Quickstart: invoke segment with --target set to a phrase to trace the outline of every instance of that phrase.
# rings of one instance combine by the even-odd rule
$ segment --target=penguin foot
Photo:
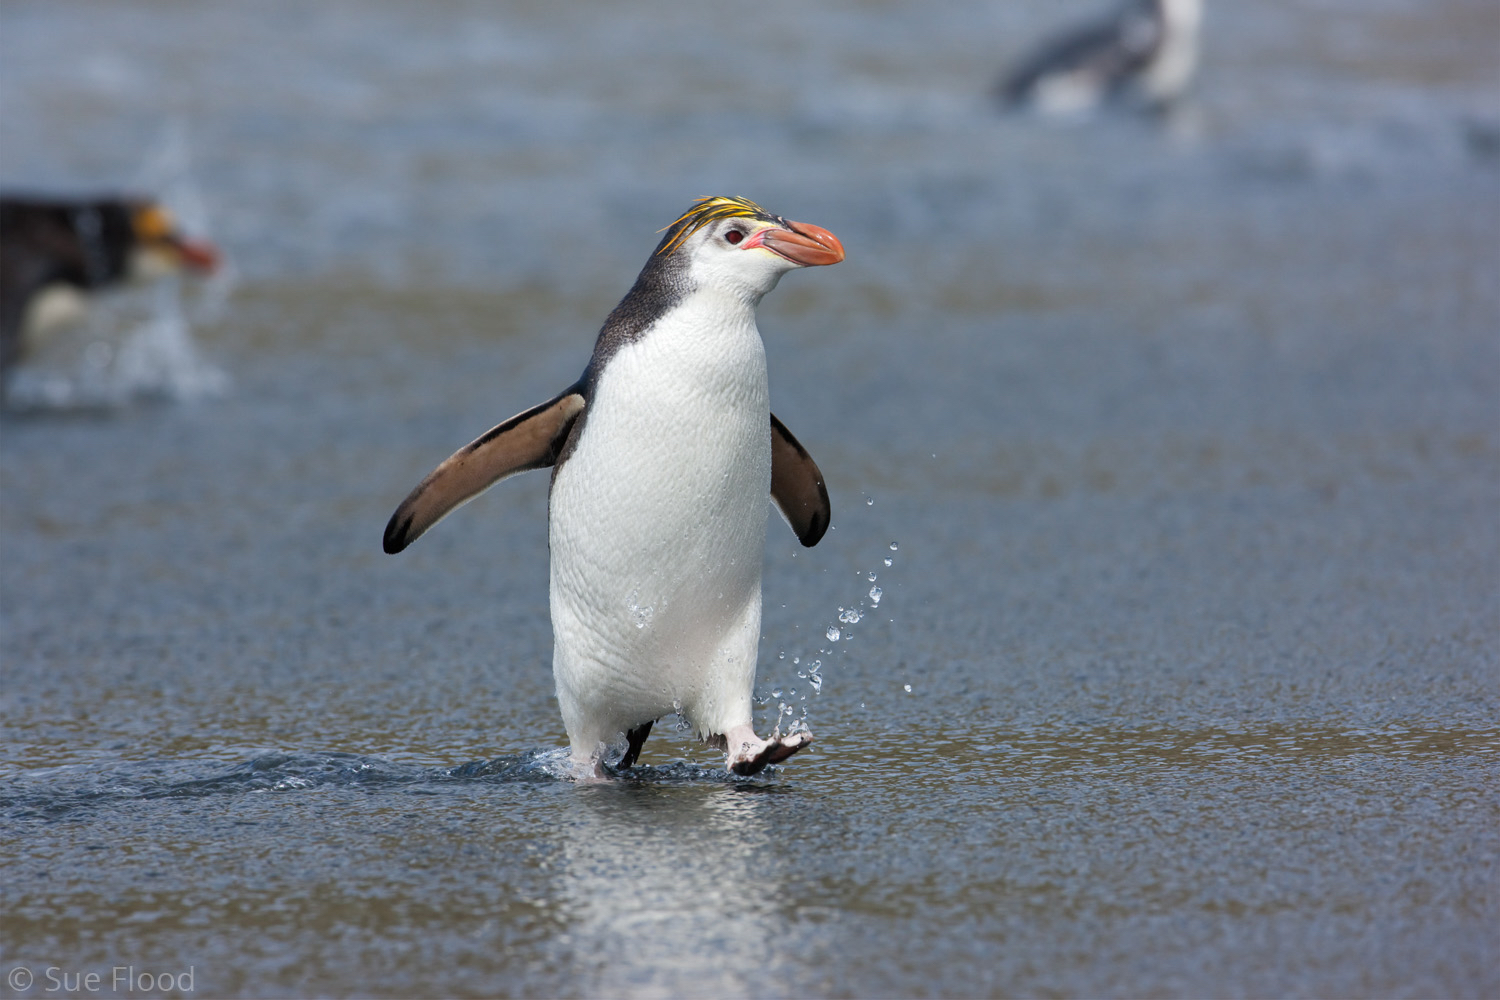
[[[733,773],[744,776],[754,775],[770,764],[781,762],[813,742],[813,735],[807,731],[781,736],[774,734],[769,740],[761,740],[748,725],[736,726],[720,738],[723,742],[722,747],[728,751],[726,766]]]
[[[611,782],[611,776],[606,770],[601,758],[596,757],[585,762],[574,760],[571,765],[569,778],[579,785],[590,785]]]
[[[637,727],[628,731],[626,735],[628,745],[616,768],[622,771],[629,768],[635,764],[645,741],[650,732],[655,720],[650,720]]]

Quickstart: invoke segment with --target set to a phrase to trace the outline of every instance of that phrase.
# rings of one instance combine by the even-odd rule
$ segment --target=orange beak
[[[211,273],[218,267],[220,253],[212,244],[173,235],[166,240],[180,256],[184,264],[193,269],[206,273]]]
[[[835,264],[843,260],[845,255],[841,242],[830,231],[811,224],[788,221],[787,228],[771,227],[761,230],[741,245],[743,249],[762,246],[800,266],[819,266]]]

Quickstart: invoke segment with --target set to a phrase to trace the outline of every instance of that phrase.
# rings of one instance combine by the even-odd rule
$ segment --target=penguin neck
[[[698,287],[689,292],[653,326],[646,336],[656,347],[710,359],[721,353],[729,360],[751,347],[756,354],[764,353],[756,322],[755,306],[761,297],[715,287]]]
[[[680,354],[678,365],[668,361],[668,367],[695,368],[712,378],[714,373],[750,364],[758,381],[764,381],[764,351],[755,322],[755,310],[762,298],[779,282],[779,274],[757,285],[719,275],[695,274],[687,257],[652,259],[602,327],[583,379],[591,395],[604,371],[620,351],[649,337],[654,342],[648,353],[654,354],[663,348]]]
[[[766,366],[764,348],[756,323],[754,308],[745,297],[710,288],[698,288],[689,293],[647,331],[631,353],[631,364],[641,364],[637,377],[661,385],[678,384],[733,405],[738,401],[765,407]]]
[[[742,318],[754,326],[756,309],[766,294],[774,288],[779,279],[779,274],[769,287],[762,288],[739,284],[728,286],[719,284],[695,286],[683,296],[682,304],[691,304],[694,309],[705,313],[721,315],[725,321],[736,321]]]

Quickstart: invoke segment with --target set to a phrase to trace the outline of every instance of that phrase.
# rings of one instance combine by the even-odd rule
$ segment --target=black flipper
[[[575,420],[586,406],[581,382],[552,399],[503,422],[452,455],[423,480],[397,508],[386,527],[383,540],[384,552],[394,554],[403,550],[446,515],[501,480],[517,473],[553,466]]]
[[[831,505],[821,472],[811,457],[784,425],[772,413],[770,420],[772,451],[771,497],[780,512],[804,546],[813,547],[824,535],[831,521]]]

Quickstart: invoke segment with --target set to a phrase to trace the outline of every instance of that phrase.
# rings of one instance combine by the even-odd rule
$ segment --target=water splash
[[[168,123],[153,151],[147,157],[137,175],[135,189],[150,193],[168,207],[183,232],[197,238],[209,238],[215,230],[209,204],[197,180],[189,132],[185,122],[179,119]],[[238,283],[238,272],[232,259],[221,258],[218,268],[205,279],[195,281],[187,320],[195,327],[219,322],[225,314],[229,298]]]
[[[632,621],[637,629],[645,629],[651,622],[654,615],[654,606],[650,605],[642,606],[639,602],[639,590],[633,590],[628,599],[627,607]]]
[[[142,399],[185,401],[224,395],[231,383],[225,372],[201,356],[185,315],[180,281],[168,277],[147,288],[126,290],[94,297],[81,330],[58,336],[60,343],[46,345],[36,363],[17,369],[6,390],[6,405],[16,410],[65,410],[117,408]]]
[[[169,280],[157,284],[155,291],[155,314],[151,321],[132,331],[123,342],[117,356],[117,379],[121,390],[134,395],[162,394],[171,398],[186,399],[220,395],[228,389],[228,377],[223,371],[202,358],[194,341],[183,310],[179,281]]]
[[[124,761],[102,770],[91,767],[56,769],[9,779],[0,790],[0,813],[8,822],[77,820],[117,807],[120,802],[212,798],[224,796],[296,794],[318,789],[359,787],[369,790],[415,790],[432,793],[458,786],[520,783],[568,785],[577,777],[568,746],[531,750],[447,767],[338,751],[271,751],[231,764],[198,760]],[[621,775],[634,784],[699,782],[753,784],[775,778],[773,767],[750,779],[726,772],[720,755],[704,764],[680,759],[657,766],[637,765]]]
[[[876,570],[862,569],[856,572],[863,594],[854,604],[838,606],[835,621],[825,626],[821,633],[828,643],[838,645],[817,651],[823,656],[850,654],[849,642],[859,628],[881,604],[886,592],[877,582],[879,574]],[[808,728],[807,688],[798,696],[794,690],[783,692],[784,685],[773,688],[769,696],[756,697],[755,703],[758,708],[767,710],[765,721],[785,730],[791,720],[797,728]],[[776,656],[779,663],[789,658],[799,680],[805,680],[813,696],[819,696],[824,686],[823,659],[807,658],[805,665],[803,656],[783,651]],[[890,567],[893,561],[890,556],[883,556],[884,566]],[[889,542],[889,552],[898,550],[897,542]],[[774,715],[770,710],[774,704]]]
[[[219,322],[238,279],[231,262],[225,259],[210,278],[193,282],[193,296],[185,301],[181,279],[169,276],[152,284],[74,297],[88,304],[36,352],[38,356],[15,371],[5,391],[5,406],[20,411],[114,409],[142,399],[186,401],[223,395],[231,386],[227,373],[203,357],[192,335],[192,326]],[[212,232],[206,202],[195,178],[187,129],[181,121],[170,123],[137,172],[130,189],[147,193],[167,207],[184,233],[206,239]]]

